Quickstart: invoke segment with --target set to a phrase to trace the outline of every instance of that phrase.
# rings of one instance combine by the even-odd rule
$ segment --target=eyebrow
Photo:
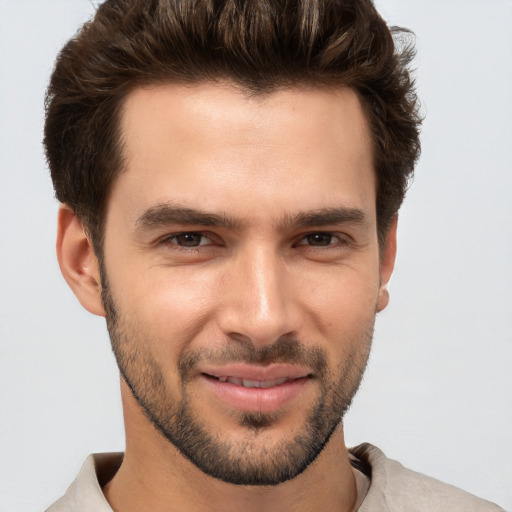
[[[186,207],[172,203],[160,203],[146,210],[137,218],[136,225],[138,229],[149,229],[176,224],[181,225],[219,227],[236,230],[241,228],[249,223],[223,212],[219,213],[210,213],[194,208]],[[342,207],[327,207],[285,216],[280,224],[280,227],[293,228],[316,227],[345,224],[365,225],[369,223],[364,211],[356,208]]]
[[[198,209],[186,207],[169,203],[162,203],[154,206],[145,211],[138,218],[135,225],[140,229],[149,229],[172,224],[189,225],[199,225],[215,227],[223,227],[231,229],[239,229],[241,225],[240,221],[225,213],[217,214],[205,212]]]
[[[343,207],[329,207],[303,212],[287,217],[284,224],[291,227],[315,227],[331,225],[349,224],[362,225],[368,224],[367,216],[363,210],[355,208]]]

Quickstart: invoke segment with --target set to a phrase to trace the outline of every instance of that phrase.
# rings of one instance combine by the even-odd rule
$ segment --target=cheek
[[[111,290],[123,319],[137,331],[151,347],[152,352],[158,357],[176,359],[192,342],[207,323],[212,310],[212,296],[214,284],[199,272],[183,272],[163,269],[147,271],[134,277],[121,279],[119,275],[116,283],[122,283]]]
[[[371,272],[353,268],[344,268],[334,269],[330,268],[322,277],[318,275],[309,279],[308,292],[305,297],[302,293],[303,309],[308,316],[311,335],[318,333],[329,341],[335,342],[335,349],[344,350],[354,340],[358,340],[365,337],[368,331],[372,329],[375,316],[379,290],[379,279],[377,271]]]

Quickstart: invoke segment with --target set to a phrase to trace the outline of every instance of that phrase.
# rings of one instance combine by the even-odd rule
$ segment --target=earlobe
[[[389,302],[389,292],[387,288],[387,285],[381,285],[379,292],[379,296],[377,306],[377,312],[380,312],[386,308]]]
[[[381,250],[382,250],[380,265],[380,284],[379,295],[377,305],[377,312],[379,312],[386,308],[389,302],[389,297],[388,284],[392,274],[396,257],[397,244],[396,241],[397,226],[398,216],[396,215],[391,224],[386,234],[386,238],[385,243]]]
[[[94,252],[92,245],[85,232],[82,224],[71,209],[66,205],[61,205],[58,215],[58,228],[56,248],[58,260],[62,275],[84,308],[96,315],[105,316],[101,296],[101,281],[98,261]]]

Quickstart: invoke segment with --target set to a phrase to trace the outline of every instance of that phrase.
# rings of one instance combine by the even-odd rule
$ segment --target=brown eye
[[[321,233],[315,233],[308,235],[303,239],[308,245],[315,246],[328,246],[332,244],[335,238],[333,234],[328,233],[324,233],[320,232]]]
[[[183,234],[174,235],[170,240],[178,245],[184,247],[197,247],[205,244],[206,237],[199,233],[181,233]]]

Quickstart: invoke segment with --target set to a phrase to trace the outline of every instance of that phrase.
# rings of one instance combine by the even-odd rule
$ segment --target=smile
[[[221,382],[227,382],[237,386],[242,386],[246,388],[269,388],[281,385],[290,380],[287,377],[274,380],[261,381],[245,379],[241,379],[236,377],[228,377],[224,376],[217,379]]]
[[[267,413],[276,411],[284,407],[300,397],[306,385],[314,380],[309,369],[291,365],[279,364],[264,367],[239,363],[216,368],[204,368],[200,375],[200,380],[206,388],[207,394],[212,393],[212,397],[224,404],[236,409],[244,411]]]

